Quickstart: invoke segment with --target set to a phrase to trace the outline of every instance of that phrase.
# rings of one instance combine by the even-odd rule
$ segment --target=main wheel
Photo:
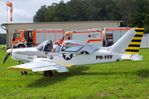
[[[120,60],[121,59],[117,59],[116,62],[119,62]]]
[[[44,75],[45,77],[49,77],[53,76],[53,75],[52,71],[44,71]]]

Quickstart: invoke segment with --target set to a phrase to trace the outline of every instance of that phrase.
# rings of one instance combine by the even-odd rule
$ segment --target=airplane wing
[[[58,64],[49,59],[39,58],[41,59],[37,59],[31,62],[15,66],[9,67],[9,69],[16,70],[28,71],[37,72],[45,71],[54,70],[60,73],[63,72],[68,72],[68,69],[63,65]]]

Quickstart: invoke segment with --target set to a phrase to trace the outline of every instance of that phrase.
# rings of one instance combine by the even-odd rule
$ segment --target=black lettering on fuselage
[[[97,61],[99,59],[103,59],[103,58],[102,54],[101,56],[96,56]]]
[[[97,55],[96,58],[96,60],[107,59],[112,59],[113,56],[111,55]]]

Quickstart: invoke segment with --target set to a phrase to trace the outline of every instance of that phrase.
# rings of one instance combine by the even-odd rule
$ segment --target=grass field
[[[0,98],[5,99],[10,98],[21,99],[19,98],[32,99],[110,99],[137,99],[148,99],[149,97],[149,49],[141,49],[141,53],[144,57],[145,58],[141,61],[123,61],[111,63],[99,64],[91,65],[87,65],[80,67],[76,67],[70,68],[70,73],[58,74],[53,77],[49,78],[43,77],[42,73],[29,73],[28,75],[22,76],[19,72],[15,71],[11,71],[7,69],[7,67],[12,66],[18,64],[18,62],[14,61],[10,58],[9,59],[3,66],[2,61],[5,55],[5,51],[0,49],[0,61],[1,59],[0,66]]]

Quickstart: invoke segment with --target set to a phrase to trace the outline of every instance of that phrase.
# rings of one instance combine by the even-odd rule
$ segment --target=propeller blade
[[[7,53],[3,61],[3,64],[6,62],[9,57],[11,53]]]

